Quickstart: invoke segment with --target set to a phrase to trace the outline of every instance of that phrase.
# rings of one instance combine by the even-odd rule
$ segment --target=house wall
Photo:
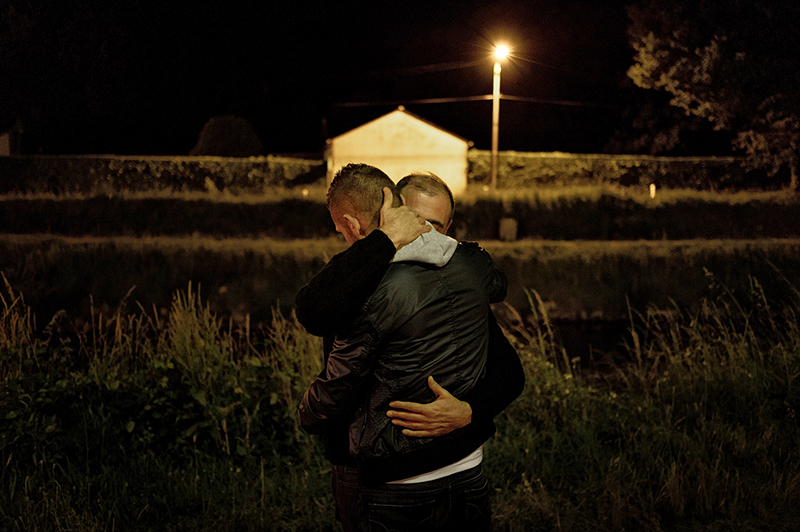
[[[411,172],[432,172],[444,180],[456,196],[466,189],[468,161],[467,154],[469,146],[467,142],[410,115],[398,110],[332,139],[328,155],[328,181],[343,166],[351,162],[371,164],[383,170],[396,182]]]
[[[7,132],[0,134],[0,156],[7,156],[11,155],[11,143],[10,134]]]

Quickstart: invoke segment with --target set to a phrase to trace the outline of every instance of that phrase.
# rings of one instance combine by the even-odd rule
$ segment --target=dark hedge
[[[326,174],[322,161],[271,156],[242,158],[173,156],[167,157],[101,156],[13,156],[0,158],[0,193],[18,192],[27,193],[50,194],[81,193],[85,194],[102,193],[171,191],[226,191],[234,193],[262,193],[266,188],[298,185],[317,181]]]
[[[299,185],[325,181],[326,167],[324,160],[273,156],[241,158],[174,156],[22,156],[0,157],[0,193],[18,192],[31,193],[115,193],[123,191],[226,191],[234,193],[260,193],[267,187]],[[678,158],[629,155],[539,153],[504,151],[498,155],[498,188],[515,188],[548,185],[562,185],[608,184],[626,186],[655,184],[660,188],[683,188],[701,190],[725,190],[750,188],[777,189],[788,185],[788,176],[768,177],[764,172],[749,169],[746,159],[731,157],[706,157]],[[468,184],[489,184],[491,154],[487,151],[472,149],[468,155]]]
[[[667,202],[648,203],[612,194],[604,194],[595,199],[576,196],[547,201],[536,198],[504,201],[496,198],[482,198],[458,203],[451,234],[462,240],[500,240],[499,228],[502,218],[513,218],[517,224],[517,239],[530,238],[552,240],[606,240],[795,238],[800,236],[800,200],[756,198],[740,202],[715,201],[689,197]],[[14,234],[54,234],[72,236],[181,236],[197,234],[217,238],[249,238],[268,237],[278,239],[328,238],[336,233],[324,201],[298,198],[266,199],[262,201],[216,201],[212,198],[184,199],[177,197],[128,198],[119,196],[96,196],[85,198],[0,198],[0,225],[2,232]]]
[[[789,185],[789,175],[770,177],[764,171],[751,169],[744,157],[663,157],[640,155],[624,155],[518,152],[506,151],[498,153],[498,188],[519,188],[548,185],[594,185],[605,184],[627,186],[647,186],[652,183],[661,188],[705,190],[732,190],[757,188],[767,190],[778,189]],[[469,165],[468,182],[474,184],[490,182],[491,166],[491,151],[469,150]]]

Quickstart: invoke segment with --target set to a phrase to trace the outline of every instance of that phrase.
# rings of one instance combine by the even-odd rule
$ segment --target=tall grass
[[[30,308],[25,305],[22,295],[16,294],[4,274],[0,274],[3,281],[5,296],[0,290],[0,303],[2,303],[2,310],[0,314],[0,353],[15,353],[18,359],[2,368],[4,372],[10,371],[14,374],[18,374],[22,366],[22,362],[33,355],[32,351],[36,343],[34,339],[35,320]]]
[[[32,311],[6,281],[0,302],[0,530],[115,530],[335,530],[327,465],[318,442],[299,429],[295,413],[301,394],[320,369],[320,340],[305,333],[293,317],[273,311],[271,322],[263,328],[216,318],[193,285],[174,295],[168,314],[126,307],[126,299],[114,311],[92,311],[91,323],[73,322],[61,313],[39,331]],[[632,312],[624,358],[598,358],[588,366],[569,358],[555,337],[545,303],[536,291],[527,293],[532,313],[500,312],[506,332],[520,354],[527,377],[526,392],[497,419],[499,433],[486,445],[485,466],[494,488],[494,522],[497,530],[585,531],[649,530],[792,530],[800,519],[800,429],[798,425],[800,358],[800,294],[790,285],[791,303],[770,302],[755,279],[748,295],[735,297],[723,287],[696,310]]]
[[[247,322],[240,326],[217,319],[190,285],[188,291],[176,293],[169,314],[162,320],[158,312],[127,314],[123,305],[109,316],[93,312],[93,320],[77,330],[60,314],[38,335],[33,331],[32,312],[10,288],[1,297],[3,334],[0,346],[0,461],[0,530],[284,530],[331,529],[332,519],[325,463],[318,445],[298,428],[295,412],[302,390],[320,370],[320,339],[301,333],[297,322],[275,312],[269,331],[250,331]]]
[[[797,303],[774,309],[767,300],[755,279],[747,303],[734,299],[730,293],[705,302],[700,310],[692,314],[679,310],[632,315],[626,360],[600,361],[592,368],[566,368],[559,349],[544,348],[540,335],[515,334],[529,378],[525,395],[507,410],[502,434],[492,442],[489,453],[493,478],[502,480],[495,510],[498,528],[508,530],[794,530],[800,516],[800,432],[795,412],[800,408],[800,332]],[[549,330],[545,314],[538,328]]]

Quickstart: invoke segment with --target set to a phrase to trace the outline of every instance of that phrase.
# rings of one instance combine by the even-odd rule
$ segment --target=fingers
[[[399,401],[393,401],[388,405],[393,409],[400,410],[410,412],[417,414],[425,414],[427,409],[426,408],[427,405],[422,404],[413,402]],[[395,412],[395,414],[400,414],[400,412]]]
[[[444,434],[444,433],[440,431],[417,430],[405,429],[401,432],[406,436],[413,437],[435,437]]]
[[[430,437],[443,435],[449,432],[446,427],[444,427],[438,424],[424,423],[418,423],[406,421],[399,419],[392,419],[392,423],[397,426],[403,428],[402,433],[407,436],[418,437]]]
[[[416,212],[408,207],[403,206],[396,208],[389,207],[390,205],[391,192],[385,189],[385,201],[381,211],[381,224],[378,228],[389,237],[398,250],[410,243],[423,233],[430,231],[432,229],[426,223],[424,219]]]
[[[398,410],[388,410],[387,413],[387,417],[398,420],[404,422],[421,422],[425,421],[430,418],[422,413],[413,413],[408,411]]]
[[[439,425],[427,422],[421,420],[414,420],[398,418],[392,418],[392,424],[400,427],[418,430],[429,429]]]

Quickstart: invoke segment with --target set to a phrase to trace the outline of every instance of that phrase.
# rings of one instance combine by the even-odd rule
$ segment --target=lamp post
[[[497,166],[498,148],[499,126],[499,111],[501,60],[505,59],[510,51],[506,45],[498,45],[495,49],[495,57],[493,81],[493,97],[492,122],[491,185],[492,190],[497,187]]]

